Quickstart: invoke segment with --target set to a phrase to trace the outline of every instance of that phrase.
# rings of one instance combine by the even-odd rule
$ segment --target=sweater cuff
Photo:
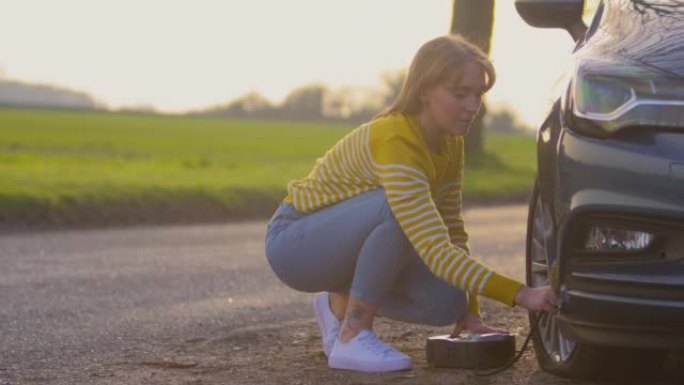
[[[517,293],[524,285],[524,284],[512,278],[493,272],[482,289],[482,295],[500,302],[509,306],[514,306],[515,302],[514,300]]]

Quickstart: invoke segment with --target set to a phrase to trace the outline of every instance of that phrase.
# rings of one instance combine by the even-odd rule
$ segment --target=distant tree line
[[[494,110],[490,108],[484,117],[482,122],[485,132],[492,132],[514,134],[531,134],[535,131],[533,128],[526,125],[518,120],[514,112],[508,108]]]
[[[74,91],[49,85],[29,84],[11,80],[0,79],[0,106],[23,107],[42,107],[78,109],[89,109],[104,108],[104,106],[87,94],[83,92]]]
[[[257,92],[250,92],[224,104],[188,113],[188,115],[249,119],[306,121],[338,121],[357,124],[367,121],[392,103],[398,94],[405,78],[405,71],[395,71],[382,74],[380,88],[345,87],[333,89],[321,84],[313,84],[295,88],[280,104],[275,104]],[[94,109],[108,109],[104,104],[98,102],[86,93],[45,85],[37,85],[8,80],[0,79],[0,106],[19,107],[57,108],[87,110]],[[488,111],[483,123],[489,131],[512,133],[522,133],[532,131],[522,126],[515,118],[514,112],[505,109],[496,111]],[[150,105],[141,105],[121,108],[116,111],[130,113],[156,114],[155,108]]]
[[[275,104],[257,92],[250,92],[224,104],[188,113],[189,115],[249,119],[308,121],[342,121],[356,124],[366,122],[393,102],[400,91],[406,75],[404,71],[383,73],[381,89],[374,89],[355,87],[345,87],[334,90],[322,84],[313,84],[297,88],[291,92],[281,103]],[[517,120],[513,111],[505,109],[489,110],[482,123],[488,131],[507,133],[530,133],[531,129],[526,127]]]
[[[337,89],[332,89],[322,84],[312,84],[296,88],[287,95],[281,103],[276,104],[257,92],[250,92],[227,103],[192,112],[189,114],[207,116],[265,119],[319,121],[324,120],[328,121],[333,120],[352,122],[361,122],[369,120],[392,102],[398,94],[405,79],[405,70],[384,73],[381,78],[383,84],[378,88],[368,88],[348,86]]]

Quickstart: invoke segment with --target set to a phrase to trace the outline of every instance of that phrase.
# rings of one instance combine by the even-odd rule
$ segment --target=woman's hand
[[[508,331],[504,329],[492,327],[484,324],[482,320],[475,314],[471,313],[467,313],[464,317],[457,322],[451,335],[452,338],[456,337],[465,330],[467,330],[474,334],[495,333],[501,333],[508,334]]]
[[[518,292],[515,297],[515,303],[522,307],[532,311],[544,311],[551,314],[555,314],[557,311],[557,298],[555,293],[551,286],[544,286],[532,288],[524,285]]]

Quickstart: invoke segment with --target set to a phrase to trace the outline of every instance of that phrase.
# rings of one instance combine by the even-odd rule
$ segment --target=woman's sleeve
[[[454,162],[448,166],[448,170],[447,183],[441,186],[436,195],[436,199],[437,207],[447,227],[451,242],[456,246],[470,253],[468,242],[469,238],[465,227],[465,223],[462,214],[463,161],[463,147],[461,142],[456,148],[457,154],[453,155]],[[468,311],[481,317],[479,302],[477,294],[469,293],[468,304]]]
[[[438,209],[441,214],[449,233],[450,239],[453,244],[469,252],[470,250],[468,244],[469,237],[465,229],[464,220],[462,216],[462,179],[458,177],[450,179],[453,181],[441,187],[437,195],[437,201]]]
[[[471,294],[471,297],[482,295],[512,306],[514,302],[514,296],[523,284],[508,277],[498,274],[470,256],[468,249],[452,242],[449,231],[432,198],[427,173],[429,169],[429,159],[423,156],[419,148],[405,137],[396,135],[389,138],[380,145],[371,147],[374,170],[385,193],[393,213],[408,239],[424,262],[436,276]]]

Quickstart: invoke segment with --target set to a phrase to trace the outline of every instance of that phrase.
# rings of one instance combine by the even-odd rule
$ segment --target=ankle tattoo
[[[352,307],[348,309],[341,331],[340,335],[344,341],[352,338],[356,335],[361,331],[369,328],[368,311],[362,307],[357,305]]]
[[[349,312],[350,318],[356,321],[362,321],[364,318],[366,314],[366,310],[362,307],[357,305],[352,308]]]

